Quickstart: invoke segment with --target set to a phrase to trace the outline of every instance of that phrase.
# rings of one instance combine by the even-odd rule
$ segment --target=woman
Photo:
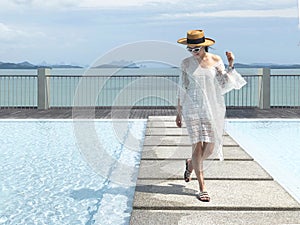
[[[226,70],[224,64],[220,56],[208,53],[208,47],[215,43],[214,39],[205,38],[203,30],[191,30],[187,32],[187,38],[180,38],[177,42],[187,46],[187,50],[191,52],[192,56],[183,60],[181,65],[182,73],[180,77],[178,93],[178,113],[176,119],[176,123],[178,127],[182,127],[182,115],[186,124],[190,139],[192,143],[192,158],[186,160],[186,169],[184,173],[184,178],[187,183],[191,180],[191,174],[194,169],[199,185],[200,192],[197,197],[202,201],[210,201],[210,197],[208,193],[204,182],[203,167],[203,161],[208,157],[213,154],[217,155],[223,161],[222,146],[222,139],[225,113],[226,109],[223,95],[233,89],[239,89],[247,83],[234,68],[234,56],[232,52],[226,52],[229,66]]]

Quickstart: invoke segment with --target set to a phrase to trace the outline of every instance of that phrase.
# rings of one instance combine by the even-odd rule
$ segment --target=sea
[[[181,72],[179,68],[103,68],[99,69],[93,68],[72,68],[64,69],[60,68],[58,69],[51,69],[48,81],[48,102],[50,107],[91,106],[169,106],[176,106],[178,76]],[[36,107],[38,103],[37,69],[0,69],[0,107]],[[270,101],[272,106],[284,106],[295,107],[300,106],[300,69],[271,69]],[[261,74],[261,68],[237,68],[236,70],[246,79],[247,83],[241,90],[235,90],[225,95],[225,101],[227,106],[245,106],[249,107],[258,106],[261,92],[261,79],[256,75]]]

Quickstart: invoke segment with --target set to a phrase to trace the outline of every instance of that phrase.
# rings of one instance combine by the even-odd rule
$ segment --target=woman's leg
[[[188,158],[190,159],[187,159],[188,165],[188,169],[191,174],[193,171],[192,158]],[[192,153],[193,153],[197,145],[198,144],[192,144]]]
[[[193,149],[192,160],[193,169],[194,169],[196,174],[199,185],[200,193],[198,198],[202,201],[210,201],[210,198],[207,192],[206,187],[204,181],[203,165],[203,161],[210,156],[213,152],[214,147],[214,143],[200,142],[198,142]]]
[[[199,141],[199,143],[196,144],[192,144],[192,155],[197,147],[197,145],[198,144],[199,146],[199,144],[200,143],[200,144],[201,145],[203,150],[202,157],[203,160],[207,159],[213,152],[214,147],[214,143],[200,142]],[[187,159],[188,165],[188,169],[191,174],[193,172],[193,168],[192,159]]]
[[[202,142],[197,142],[199,143],[195,144],[195,148],[193,148],[192,159],[192,165],[198,180],[200,192],[206,191],[205,184],[204,185],[203,167],[203,149]]]
[[[186,169],[184,173],[184,179],[187,183],[188,182],[191,180],[191,175],[193,171],[192,159],[188,158],[187,160],[186,158]],[[193,144],[192,147],[192,153],[194,148],[195,150],[196,145]]]
[[[207,159],[213,152],[214,148],[214,143],[207,142],[203,142],[203,147],[202,145],[203,149],[203,157],[202,155],[203,160]]]

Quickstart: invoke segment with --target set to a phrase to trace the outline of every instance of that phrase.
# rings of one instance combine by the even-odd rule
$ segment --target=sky
[[[204,1],[198,0],[110,0],[0,0],[0,62],[19,62],[28,61],[34,64],[38,64],[44,61],[51,64],[61,63],[79,65],[90,65],[98,58],[104,55],[112,49],[131,43],[149,40],[162,41],[176,44],[177,39],[186,37],[186,32],[191,29],[203,29],[206,37],[213,38],[216,42],[211,52],[219,55],[225,60],[225,51],[232,51],[235,55],[237,63],[267,63],[290,64],[300,63],[300,37],[298,0],[253,0],[249,1],[225,0]]]

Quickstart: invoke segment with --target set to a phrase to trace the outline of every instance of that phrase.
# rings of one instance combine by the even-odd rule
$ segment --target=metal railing
[[[37,76],[35,75],[0,75],[0,108],[17,107],[37,107]]]
[[[276,108],[287,107],[293,108],[298,107],[300,106],[300,75],[273,75],[275,76],[271,76],[270,95],[271,106]]]
[[[67,107],[80,106],[84,107],[119,106],[177,106],[177,91],[178,75],[127,75],[105,76],[101,75],[85,76],[63,75],[65,76],[51,75],[49,69],[38,69],[38,75],[0,75],[0,108],[17,107],[36,107],[40,109],[44,109],[56,107]],[[257,107],[261,108],[278,107],[300,107],[300,75],[274,75],[270,76],[270,70],[266,69],[260,75],[243,75],[248,84],[239,90],[233,90],[225,95],[225,103],[227,107]]]
[[[178,77],[173,75],[166,75],[162,76],[156,75],[151,76],[147,75],[135,76],[137,75],[120,75],[116,76],[51,76],[47,77],[50,82],[50,97],[49,106],[52,107],[65,107],[80,106],[84,107],[95,106],[174,106],[176,102]]]
[[[259,75],[244,75],[243,77],[247,82],[247,84],[239,90],[233,90],[226,94],[225,93],[224,99],[225,97],[225,103],[227,107],[258,107],[259,105],[259,87],[258,85],[261,78],[261,76]]]

